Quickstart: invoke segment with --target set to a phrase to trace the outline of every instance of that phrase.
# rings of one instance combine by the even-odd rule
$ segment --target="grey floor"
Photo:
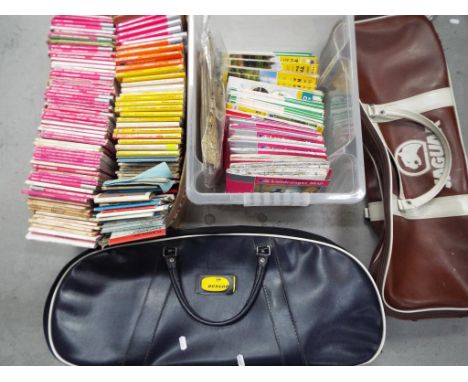
[[[0,17],[0,260],[0,365],[59,365],[47,349],[42,330],[42,309],[50,286],[61,268],[80,251],[71,247],[27,241],[24,237],[27,227],[28,214],[24,196],[20,193],[29,170],[29,162],[42,106],[42,94],[46,84],[49,65],[45,40],[49,24],[49,17]],[[362,218],[363,205],[300,208],[250,208],[189,206],[184,225],[189,226],[245,224],[292,227],[324,235],[348,249],[367,265],[375,243],[375,237]],[[386,345],[375,365],[468,365],[468,319],[444,319],[409,322],[389,318]],[[443,42],[457,98],[465,143],[468,148],[468,109],[467,101],[468,75],[468,17],[457,17],[459,24],[450,23],[452,16],[435,17],[434,22]]]

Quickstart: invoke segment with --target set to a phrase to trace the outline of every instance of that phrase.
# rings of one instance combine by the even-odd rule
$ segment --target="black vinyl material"
[[[372,361],[381,350],[385,333],[385,323],[380,298],[372,280],[364,267],[348,253],[324,238],[295,230],[253,227],[215,227],[195,230],[174,231],[164,238],[83,253],[65,267],[52,288],[45,308],[44,321],[46,339],[53,354],[63,363],[79,365],[238,365],[355,365]],[[234,294],[199,293],[198,286],[201,275],[234,275],[237,282]],[[163,251],[176,256],[173,262]]]

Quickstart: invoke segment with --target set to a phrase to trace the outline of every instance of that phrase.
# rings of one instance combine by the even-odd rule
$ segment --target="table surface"
[[[50,287],[61,268],[81,250],[71,247],[25,240],[29,216],[24,196],[20,193],[30,168],[29,163],[43,102],[42,95],[46,85],[49,66],[46,41],[50,18],[45,16],[1,16],[0,21],[0,222],[2,244],[0,250],[0,365],[59,365],[49,351],[43,336],[42,317],[44,303]],[[328,237],[354,254],[367,266],[377,240],[363,217],[364,202],[355,205],[268,208],[220,206],[189,206],[184,221],[184,227],[241,224],[290,227],[312,232]],[[386,345],[374,365],[468,365],[468,318],[407,321],[388,318]],[[468,146],[468,109],[466,105],[468,82],[468,16],[437,16],[434,20],[445,50],[458,104],[465,146]]]

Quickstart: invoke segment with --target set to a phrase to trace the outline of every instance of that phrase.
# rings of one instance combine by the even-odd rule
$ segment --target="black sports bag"
[[[375,359],[382,349],[385,335],[385,324],[381,300],[373,280],[362,264],[344,249],[321,237],[296,230],[253,227],[215,227],[174,232],[163,238],[113,247],[81,254],[66,266],[54,284],[47,301],[44,317],[45,334],[51,351],[62,363],[78,365],[351,365],[368,363]]]

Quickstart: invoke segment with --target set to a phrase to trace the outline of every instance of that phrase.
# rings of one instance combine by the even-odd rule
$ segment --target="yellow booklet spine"
[[[316,64],[310,64],[290,63],[282,63],[281,66],[282,71],[292,72],[296,73],[313,74],[318,74],[318,65]]]
[[[117,108],[118,107],[126,107],[124,106],[137,107],[160,106],[171,105],[183,105],[183,101],[182,100],[174,99],[175,100],[170,99],[168,100],[117,100],[115,104]]]
[[[160,105],[156,106],[152,106],[138,107],[132,106],[115,107],[115,112],[120,113],[121,117],[125,114],[132,113],[137,113],[142,116],[143,116],[143,113],[170,112],[179,112],[175,115],[182,115],[183,107],[182,105]],[[150,114],[149,116],[156,115],[154,114]],[[145,117],[149,115],[144,115]]]
[[[149,145],[145,144],[143,145],[127,144],[123,144],[119,142],[115,147],[117,151],[133,151],[138,150],[136,151],[151,150],[172,151],[176,151],[180,148],[178,144],[165,144]]]
[[[148,134],[169,133],[181,133],[183,129],[179,128],[116,128],[114,131],[115,134],[136,134],[141,133]]]
[[[126,77],[122,78],[122,83],[140,82],[145,81],[161,80],[166,79],[181,78],[185,78],[186,76],[185,72],[181,71],[182,72],[177,72],[161,74],[145,75],[140,76]]]
[[[166,74],[171,73],[175,73],[180,72],[184,70],[184,64],[169,66],[147,69],[142,69],[119,72],[116,73],[116,77],[118,80],[129,77],[133,77],[149,75]]]
[[[119,113],[120,117],[157,117],[155,118],[164,117],[182,117],[183,115],[183,111],[154,111],[156,112],[150,111],[141,111],[143,112],[135,111],[122,111]]]
[[[277,84],[283,86],[294,87],[307,90],[315,90],[316,88],[317,79],[315,76],[305,75],[297,73],[285,72],[278,72],[277,77]]]
[[[182,118],[178,117],[118,117],[117,120],[118,123],[123,122],[174,122],[180,122]]]
[[[155,151],[150,150],[146,151],[118,151],[116,155],[118,156],[116,157],[139,156],[143,157],[148,156],[164,156],[162,157],[171,156],[179,156],[179,151]]]
[[[278,55],[279,62],[282,64],[316,64],[319,62],[318,61],[317,57],[313,56],[294,56],[280,55],[279,57]]]
[[[154,92],[132,93],[128,93],[122,94],[117,98],[117,102],[126,101],[142,101],[147,100],[145,101],[162,100],[184,100],[184,93],[179,91],[175,92]]]
[[[135,145],[140,145],[145,144],[149,145],[158,144],[179,144],[183,143],[181,139],[171,139],[167,138],[169,139],[120,139],[118,140],[118,144]]]

